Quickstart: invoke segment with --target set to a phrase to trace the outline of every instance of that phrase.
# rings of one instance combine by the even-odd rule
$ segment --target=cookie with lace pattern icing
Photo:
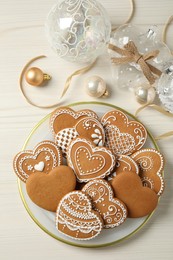
[[[67,163],[74,171],[79,182],[87,182],[94,179],[99,178],[104,178],[110,174],[113,171],[116,161],[115,157],[109,149],[104,147],[97,146],[92,142],[89,139],[83,138],[79,136],[79,137],[76,138],[71,142],[67,152]]]
[[[144,187],[139,176],[136,173],[132,172],[122,172],[122,173],[116,176],[111,183],[115,196],[119,199],[124,202],[127,208],[128,212],[128,217],[132,218],[136,218],[143,217],[151,213],[157,207],[158,201],[158,197],[156,193],[148,187]]]
[[[144,126],[140,123],[136,121],[130,120],[128,118],[126,114],[119,110],[112,110],[103,115],[102,119],[101,117],[101,122],[103,126],[105,131],[105,135],[106,139],[105,144],[115,155],[119,155],[121,154],[125,155],[129,155],[142,148],[142,147],[145,143],[147,138],[147,132]]]
[[[56,214],[56,226],[57,230],[67,236],[77,240],[89,240],[94,238],[99,235],[103,227],[103,221],[99,213],[98,212],[93,210],[91,202],[89,198],[84,192],[80,191],[72,191],[64,196],[60,202],[57,209]]]
[[[139,168],[137,164],[130,156],[124,155],[121,155],[117,156],[117,159],[115,167],[114,172],[108,176],[107,180],[111,183],[112,179],[117,175],[125,171],[126,172],[132,172],[130,171],[137,173],[135,174],[139,174]]]
[[[96,179],[98,180],[93,180],[89,182],[83,187],[82,191],[84,191],[91,199],[94,210],[98,211],[100,214],[104,222],[104,228],[111,228],[119,226],[121,224],[126,220],[127,216],[127,209],[124,203],[120,200],[114,197],[114,194],[112,188],[108,182],[106,180],[102,179]]]
[[[131,157],[138,165],[140,170],[139,174],[141,178],[143,185],[148,187],[155,191],[159,197],[162,193],[163,193],[165,184],[162,176],[162,172],[164,167],[164,158],[162,154],[158,151],[154,149],[150,148],[146,149],[141,149],[141,150],[134,153]]]
[[[45,140],[36,145],[36,147],[32,150],[25,150],[20,152],[16,155],[14,159],[13,164],[14,171],[19,178],[24,182],[26,182],[26,181],[31,174],[36,172],[37,171],[45,173],[48,173],[53,169],[58,166],[62,164],[62,153],[60,149],[61,148],[58,148],[54,142],[47,140]]]
[[[71,141],[76,137],[79,136],[90,139],[92,141],[97,145],[102,147],[105,141],[105,135],[103,127],[101,123],[96,119],[92,117],[86,116],[79,120],[75,126],[71,128],[66,128],[59,131],[55,136],[55,143],[56,143],[58,147],[60,147],[65,158],[66,156],[67,150]]]
[[[50,119],[50,127],[53,134],[54,135],[55,135],[60,131],[66,128],[73,128],[79,120],[80,119],[84,117],[89,116],[98,119],[98,117],[96,113],[94,111],[87,109],[82,110],[78,111],[74,111],[72,108],[68,107],[60,107],[58,108],[52,112]]]
[[[63,197],[65,195],[69,192],[74,190],[76,185],[76,179],[75,175],[73,171],[70,167],[62,165],[55,168],[47,174],[45,173],[36,172],[29,177],[26,182],[26,189],[28,194],[30,198],[34,203],[40,207],[49,211],[56,212],[57,207],[60,201]]]

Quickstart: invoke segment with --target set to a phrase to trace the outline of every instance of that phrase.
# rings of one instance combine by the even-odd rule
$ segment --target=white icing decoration
[[[117,157],[115,172],[114,172],[108,176],[107,180],[109,181],[113,179],[117,174],[117,169],[121,166],[121,162],[123,162],[125,165],[123,169],[123,171],[128,171],[130,172],[132,168],[131,164],[132,166],[132,163],[135,169],[136,174],[139,174],[139,168],[137,164],[130,156],[125,155],[121,155]],[[129,162],[126,161],[128,160]]]
[[[98,211],[101,215],[104,221],[104,227],[107,228],[112,228],[116,226],[118,226],[124,222],[127,217],[127,211],[123,204],[120,201],[113,197],[113,192],[109,184],[104,180],[99,179],[97,180],[93,180],[89,182],[83,187],[82,191],[83,191],[90,196],[91,200],[92,200],[94,209]],[[105,199],[106,196],[108,196],[109,204],[102,204],[102,203]],[[102,213],[98,208],[97,208],[100,204],[105,207],[104,208]],[[121,208],[121,213],[120,211]]]
[[[77,149],[76,150],[74,156],[75,163],[77,166],[79,172],[77,173],[76,174],[76,178],[77,176],[79,182],[86,182],[94,178],[103,178],[110,174],[110,172],[114,169],[115,163],[115,157],[110,150],[109,150],[104,147],[93,147],[93,143],[87,140],[88,139],[80,138],[79,137],[74,140],[71,143],[67,153],[67,161],[69,166],[74,170],[75,170],[74,166],[71,159],[71,155],[72,147],[77,143],[81,142],[90,146],[92,150],[93,153],[96,153],[97,151],[101,151],[107,154],[111,159],[111,164],[103,173],[96,177],[87,177],[83,179],[80,179],[80,176],[77,174],[85,176],[86,174],[89,175],[93,174],[93,172],[98,172],[105,167],[106,163],[105,159],[102,155],[98,154],[94,154],[93,156],[90,155],[89,161],[94,160],[98,157],[99,165],[97,166],[98,168],[94,170],[92,169],[87,169],[89,170],[89,174],[88,172],[83,172],[83,170],[79,164],[79,161],[76,159],[78,155],[79,156],[78,152],[82,151],[84,149],[89,155],[90,153],[86,147],[87,146],[82,145]]]
[[[56,214],[56,227],[59,231],[65,235],[75,239],[82,240],[87,240],[91,239],[95,237],[101,232],[102,228],[102,223],[98,216],[92,210],[92,206],[90,201],[86,195],[83,192],[79,191],[72,191],[63,197],[58,206]],[[75,232],[74,236],[70,236],[69,234],[65,233],[65,229],[69,229],[71,231]],[[79,238],[79,233],[88,234],[88,236],[84,238]],[[59,230],[59,224],[63,225],[63,230]],[[78,199],[77,200],[73,197],[77,195]]]
[[[28,165],[27,167],[28,171],[32,171],[33,170],[33,166],[32,165]]]
[[[46,161],[49,161],[50,160],[50,156],[47,155],[45,158]]]
[[[74,119],[78,119],[80,117],[84,115],[98,119],[98,118],[97,114],[92,111],[88,110],[80,111],[76,112],[70,109],[70,111],[67,107],[67,109],[65,108],[61,108],[63,109],[58,109],[58,110],[54,112],[53,116],[51,116],[50,123],[51,129],[53,134],[57,134],[54,131],[54,122],[58,116],[62,115],[63,114],[67,114],[71,115]]]
[[[55,143],[56,143],[58,147],[60,147],[65,158],[66,156],[67,150],[71,141],[78,136],[78,135],[77,131],[73,128],[66,128],[64,129],[63,129],[56,134],[55,139]]]
[[[25,150],[18,153],[15,158],[14,161],[14,168],[15,172],[21,180],[22,179],[25,183],[29,175],[24,171],[22,166],[26,159],[36,159],[38,155],[42,152],[46,152],[45,153],[49,152],[53,160],[53,162],[52,169],[62,164],[62,161],[60,149],[56,146],[56,144],[51,141],[43,141],[36,145],[36,146],[33,151],[29,150]],[[19,157],[23,154],[28,154],[26,155],[19,160]],[[39,148],[39,147],[43,145],[45,147]],[[45,146],[48,145],[51,147],[49,148]],[[56,153],[54,152],[53,148],[55,149]],[[19,167],[19,171],[18,169]],[[51,148],[52,147],[52,150]]]
[[[146,175],[147,173],[147,171],[151,171],[151,169],[153,169],[154,161],[152,155],[153,154],[157,154],[160,159],[160,161],[156,163],[161,165],[160,166],[157,172],[154,172],[153,170],[153,175],[155,173],[160,179],[161,184],[160,189],[157,194],[159,196],[163,193],[164,187],[164,182],[163,178],[161,174],[162,169],[163,171],[164,164],[164,160],[162,154],[158,151],[154,149],[150,148],[145,148],[147,149],[142,149],[136,152],[132,155],[131,154],[131,158],[135,160],[139,165],[139,166]],[[142,154],[144,154],[146,153],[149,155],[147,156],[142,156]],[[140,158],[136,159],[136,158],[139,154],[140,156]],[[142,176],[142,178],[147,178],[147,176]],[[154,182],[153,184],[153,190],[154,188]],[[149,179],[151,180],[150,176]]]
[[[107,147],[112,150],[114,154],[125,154],[130,153],[134,150],[136,143],[135,145],[135,140],[133,136],[127,133],[121,133],[119,129],[116,126],[112,125],[108,125],[105,127],[106,145]]]
[[[105,129],[106,133],[106,143],[108,148],[112,149],[115,154],[124,154],[128,155],[132,153],[133,151],[138,150],[143,146],[146,140],[147,136],[147,132],[143,125],[136,121],[129,121],[127,116],[122,112],[118,110],[114,110],[108,112],[102,117],[101,122]],[[118,128],[116,124],[120,123],[121,117],[123,121],[122,123],[126,124],[127,130],[126,129],[127,133],[121,133],[120,129]],[[135,127],[133,137],[132,135],[128,133],[128,127],[132,127],[136,126]],[[114,137],[111,133],[111,131],[114,131]]]
[[[93,134],[91,134],[92,141],[97,145],[99,146],[103,146],[102,145],[105,141],[105,135],[103,127],[99,121],[94,118],[83,118],[76,124],[75,128],[77,132],[77,127],[80,126],[81,126],[81,121],[83,127],[86,131],[93,128]],[[85,134],[83,134],[83,137],[85,137]],[[78,133],[80,136],[80,131]]]
[[[39,163],[34,166],[34,169],[38,171],[42,172],[45,166],[44,162],[42,161],[39,162]]]

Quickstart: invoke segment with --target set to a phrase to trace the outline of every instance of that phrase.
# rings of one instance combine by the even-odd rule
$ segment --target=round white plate
[[[83,247],[98,247],[107,246],[121,241],[128,238],[139,230],[144,226],[152,214],[148,216],[141,218],[132,219],[128,218],[123,224],[118,227],[111,229],[104,229],[99,236],[91,240],[87,241],[77,241],[70,238],[58,232],[58,231],[55,227],[55,213],[50,212],[43,209],[34,204],[30,199],[27,194],[25,184],[20,180],[18,181],[20,194],[25,207],[29,214],[38,226],[48,234],[56,239],[71,245]],[[23,150],[29,149],[33,149],[36,144],[44,140],[53,140],[52,134],[49,128],[49,119],[50,115],[48,115],[40,121],[34,128],[28,137],[23,147]],[[136,118],[120,108],[110,104],[98,102],[81,102],[69,105],[75,110],[87,109],[91,109],[101,116],[106,112],[114,109],[119,109],[126,113],[130,118],[138,121]],[[145,147],[149,148],[154,147],[152,148],[158,149],[157,145],[150,133],[148,133],[147,143],[146,141]]]

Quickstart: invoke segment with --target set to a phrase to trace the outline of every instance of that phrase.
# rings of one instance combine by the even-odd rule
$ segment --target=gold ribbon
[[[137,117],[139,113],[143,110],[148,107],[150,107],[154,109],[162,114],[172,118],[173,116],[173,114],[167,111],[163,108],[162,107],[155,104],[153,104],[149,102],[140,107],[136,110],[135,115]]]
[[[118,65],[127,63],[134,62],[140,65],[141,69],[142,70],[144,75],[147,79],[151,85],[155,83],[156,78],[153,74],[160,76],[162,72],[158,69],[147,62],[148,60],[153,59],[159,54],[159,51],[157,50],[147,53],[143,55],[139,53],[137,48],[133,41],[129,41],[125,46],[124,44],[124,49],[122,49],[114,45],[110,44],[109,45],[109,49],[113,50],[114,51],[123,56],[124,57],[113,57],[111,58],[112,62]]]
[[[40,56],[38,56],[30,60],[24,67],[20,75],[19,81],[20,89],[24,97],[28,103],[36,107],[41,108],[51,108],[55,107],[59,105],[61,101],[58,102],[54,104],[45,106],[36,104],[29,98],[25,92],[23,84],[23,81],[24,75],[29,66],[35,61],[42,58],[46,58],[45,54]],[[70,75],[67,79],[65,83],[64,88],[61,95],[59,99],[61,99],[65,94],[70,86],[72,80],[74,76],[76,76],[82,74],[86,72],[93,67],[96,62],[96,59],[94,62],[83,68],[76,71]]]
[[[130,22],[134,15],[135,9],[135,0],[130,0],[130,13],[128,19],[127,17],[127,21],[126,19],[123,24],[119,25],[121,26],[125,24],[128,24]],[[113,32],[120,26],[113,26],[112,31]]]
[[[171,137],[173,136],[173,131],[172,131],[165,133],[159,136],[155,137],[155,140],[162,140],[166,138]]]
[[[166,39],[167,31],[169,26],[173,20],[173,15],[169,17],[164,27],[162,35],[162,39],[163,43],[168,44],[166,43]],[[172,56],[173,55],[173,51],[171,51]]]

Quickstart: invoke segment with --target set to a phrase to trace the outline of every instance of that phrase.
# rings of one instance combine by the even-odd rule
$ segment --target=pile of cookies
[[[141,149],[145,144],[147,137],[147,132],[144,126],[140,123],[136,121],[131,121],[126,114],[119,110],[113,110],[106,113],[100,119],[94,111],[86,110],[75,111],[68,107],[61,107],[52,112],[50,119],[50,128],[54,138],[54,142],[47,140],[41,142],[32,150],[21,151],[14,157],[14,171],[21,180],[26,183],[26,190],[31,200],[40,207],[49,211],[56,212],[56,228],[62,233],[72,238],[80,240],[86,240],[94,238],[101,232],[103,228],[113,228],[123,224],[127,217],[132,218],[137,218],[145,216],[149,214],[156,208],[159,196],[163,193],[164,187],[164,181],[161,174],[164,166],[164,159],[160,152],[154,149],[148,148]]]

